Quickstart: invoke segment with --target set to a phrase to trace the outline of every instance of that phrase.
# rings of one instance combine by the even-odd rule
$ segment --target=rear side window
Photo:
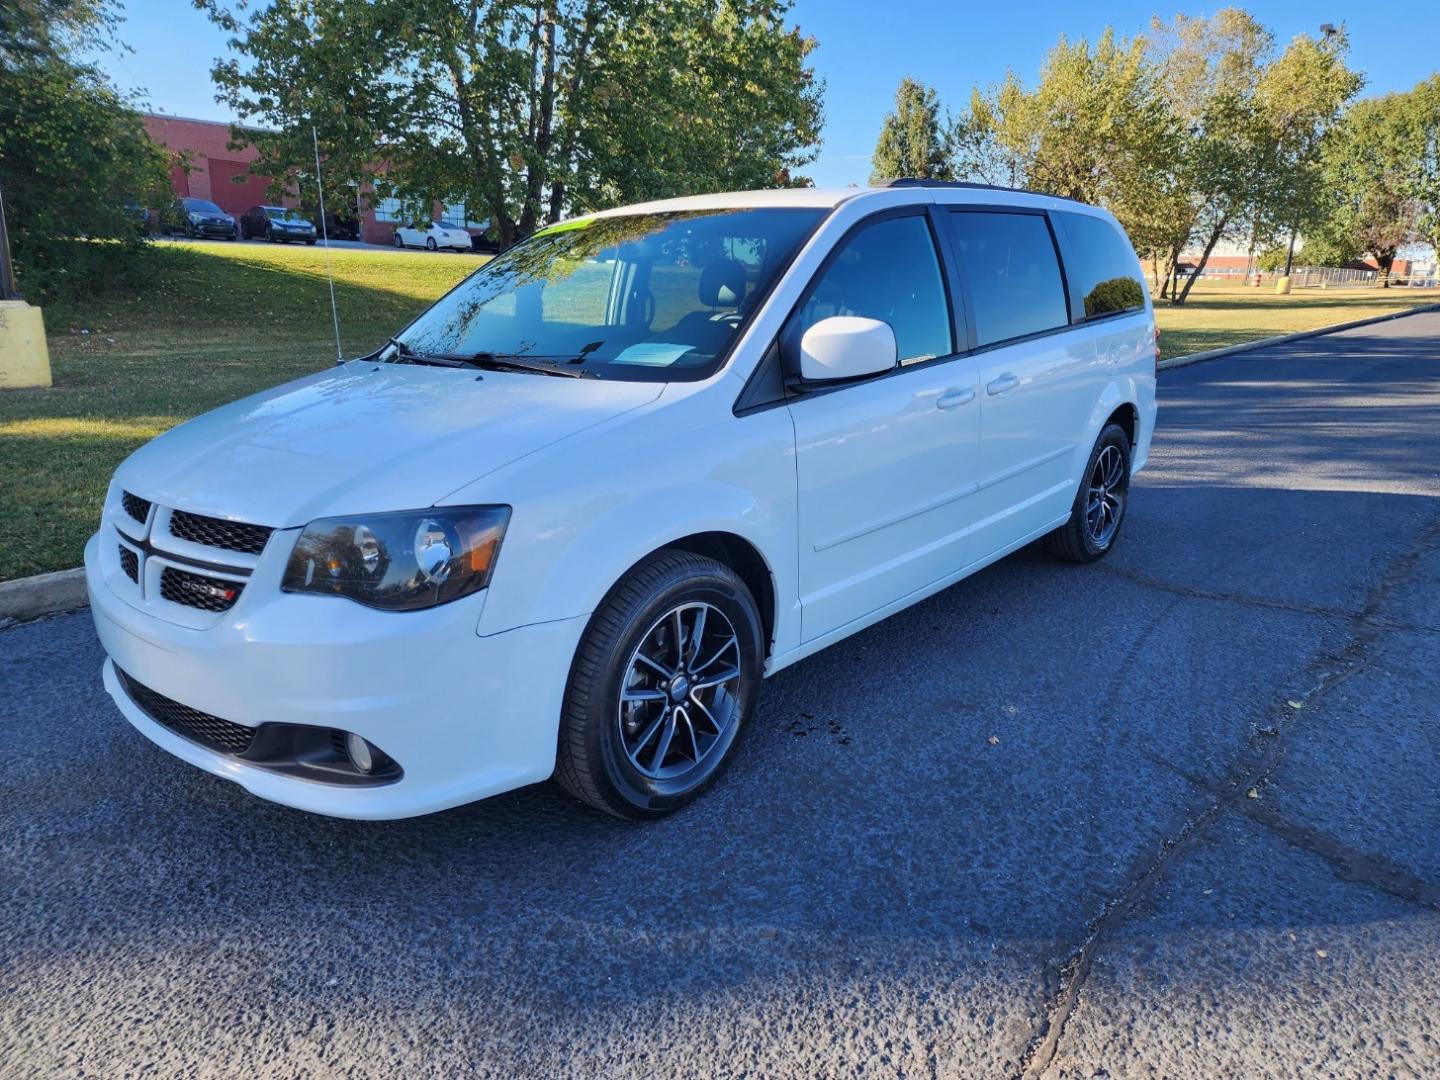
[[[1145,300],[1145,285],[1139,274],[1138,260],[1128,240],[1121,231],[1105,219],[1085,214],[1062,212],[1057,215],[1061,220],[1068,241],[1066,267],[1076,296],[1082,300],[1084,318],[1094,318],[1113,313],[1143,309]]]
[[[863,227],[847,239],[812,288],[809,298],[799,312],[798,324],[790,329],[796,341],[811,325],[831,316],[860,316],[887,322],[894,332],[901,364],[954,353],[949,309],[934,241],[926,218],[918,215],[886,219]]]
[[[1064,286],[1054,242],[1045,218],[1038,214],[1001,212],[953,211],[949,216],[957,253],[973,307],[977,347],[1066,326],[1069,322]]]

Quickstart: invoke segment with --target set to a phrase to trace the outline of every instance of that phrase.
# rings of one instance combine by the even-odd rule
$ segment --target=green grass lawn
[[[49,306],[45,312],[55,383],[50,390],[0,390],[0,580],[79,565],[84,541],[94,529],[108,479],[121,460],[141,444],[186,418],[260,389],[327,367],[335,359],[324,250],[319,247],[189,243],[157,245],[149,283],[133,295],[117,290]],[[1291,297],[1276,297],[1271,290],[1199,285],[1184,308],[1158,307],[1164,355],[1171,356],[1349,320],[1440,299],[1433,290],[1309,290]],[[359,355],[380,344],[484,259],[469,256],[336,249],[332,252],[345,355]]]
[[[1162,357],[1169,358],[1403,310],[1418,305],[1440,302],[1440,290],[1365,287],[1340,289],[1306,288],[1285,296],[1276,296],[1271,285],[1260,288],[1211,283],[1197,282],[1183,308],[1158,300],[1155,311],[1161,334]]]

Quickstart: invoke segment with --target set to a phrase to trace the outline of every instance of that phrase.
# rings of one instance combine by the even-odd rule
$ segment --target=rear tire
[[[1044,538],[1045,547],[1053,556],[1076,563],[1089,563],[1100,559],[1112,549],[1121,527],[1128,502],[1131,460],[1131,445],[1124,429],[1112,422],[1102,430],[1088,461],[1067,523]]]
[[[429,251],[433,252],[437,250],[437,243],[433,236],[426,239],[426,247]]]
[[[687,552],[666,549],[644,562],[612,589],[590,620],[572,666],[562,710],[555,779],[581,802],[621,818],[648,819],[674,812],[700,795],[724,772],[753,714],[763,673],[763,632],[755,600],[739,576],[723,563]]]

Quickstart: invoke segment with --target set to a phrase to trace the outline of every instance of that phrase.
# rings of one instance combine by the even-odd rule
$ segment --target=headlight
[[[198,213],[189,213],[188,217],[191,223],[197,224],[202,221],[202,215]]]
[[[508,506],[442,508],[319,520],[306,525],[290,558],[282,584],[283,591],[338,595],[384,610],[418,610],[455,600],[487,586],[511,512]]]

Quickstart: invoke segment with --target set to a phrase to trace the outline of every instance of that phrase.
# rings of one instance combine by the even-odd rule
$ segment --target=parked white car
[[[425,229],[409,226],[397,227],[394,234],[394,243],[397,248],[412,247],[422,247],[432,251],[442,249],[470,252],[472,248],[472,238],[470,233],[463,228],[448,221],[432,221]]]
[[[546,228],[477,271],[374,354],[223,407],[171,430],[133,454],[117,471],[85,558],[93,615],[107,654],[103,681],[127,720],[161,747],[264,798],[329,815],[384,819],[435,811],[551,777],[593,807],[640,818],[676,810],[715,781],[752,721],[763,678],[948,586],[1039,537],[1061,558],[1089,563],[1113,548],[1155,425],[1156,329],[1139,262],[1112,215],[1074,202],[1000,189],[910,182],[864,191],[783,190],[686,198],[608,211]]]

